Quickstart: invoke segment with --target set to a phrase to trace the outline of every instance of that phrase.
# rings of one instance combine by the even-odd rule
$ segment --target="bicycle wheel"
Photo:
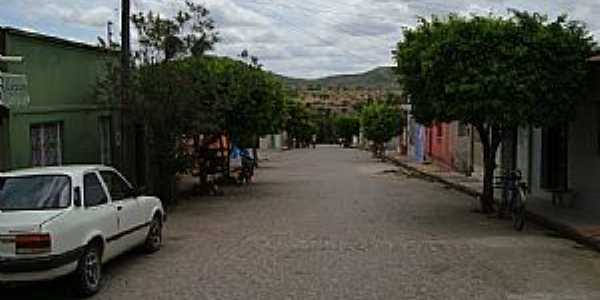
[[[524,229],[525,221],[525,195],[522,189],[520,187],[516,193],[514,193],[514,198],[513,198],[511,210],[512,214],[513,228],[518,231],[522,231]]]

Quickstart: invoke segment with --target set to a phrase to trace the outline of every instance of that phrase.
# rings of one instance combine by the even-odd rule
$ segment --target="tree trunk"
[[[493,182],[495,167],[496,169],[495,156],[495,151],[493,151],[491,146],[488,142],[483,144],[484,154],[484,168],[483,189],[483,193],[480,199],[481,203],[481,213],[492,213],[494,210],[493,206],[494,192]]]
[[[481,205],[481,212],[486,214],[494,212],[494,188],[493,184],[494,180],[494,173],[497,166],[496,163],[496,155],[502,139],[502,131],[496,128],[491,128],[484,125],[476,125],[475,126],[478,130],[483,148],[484,169],[483,188],[483,192],[480,199]]]

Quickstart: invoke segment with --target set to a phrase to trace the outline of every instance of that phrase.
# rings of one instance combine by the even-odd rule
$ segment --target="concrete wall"
[[[260,149],[282,150],[283,142],[283,136],[280,134],[273,134],[271,135],[267,135],[263,137],[260,138]]]
[[[549,198],[552,196],[541,187],[542,153],[542,129],[525,127],[518,130],[517,145],[517,153],[516,168],[521,171],[530,189],[533,196],[540,198]]]
[[[456,171],[462,173],[467,174],[471,172],[472,166],[471,166],[473,158],[471,154],[471,136],[472,132],[470,126],[465,125],[464,130],[461,130],[461,125],[456,125],[456,145],[454,153],[454,167]]]

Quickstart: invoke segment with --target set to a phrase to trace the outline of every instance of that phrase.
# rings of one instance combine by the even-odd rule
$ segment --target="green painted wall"
[[[111,116],[112,108],[96,104],[94,100],[94,91],[98,78],[105,74],[107,62],[118,62],[118,53],[44,37],[7,31],[5,39],[5,54],[23,56],[25,61],[21,64],[7,64],[6,72],[27,75],[31,102],[28,107],[18,108],[11,108],[9,121],[10,139],[9,163],[11,168],[21,168],[31,166],[30,128],[32,124],[50,122],[63,122],[63,164],[100,163],[100,144],[98,122],[100,116]],[[112,122],[114,129],[118,121],[118,114],[114,114]]]

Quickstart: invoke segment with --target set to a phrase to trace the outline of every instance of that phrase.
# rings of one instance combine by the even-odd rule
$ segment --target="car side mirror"
[[[82,207],[82,199],[81,188],[78,186],[74,188],[74,190],[73,203],[75,207]]]

